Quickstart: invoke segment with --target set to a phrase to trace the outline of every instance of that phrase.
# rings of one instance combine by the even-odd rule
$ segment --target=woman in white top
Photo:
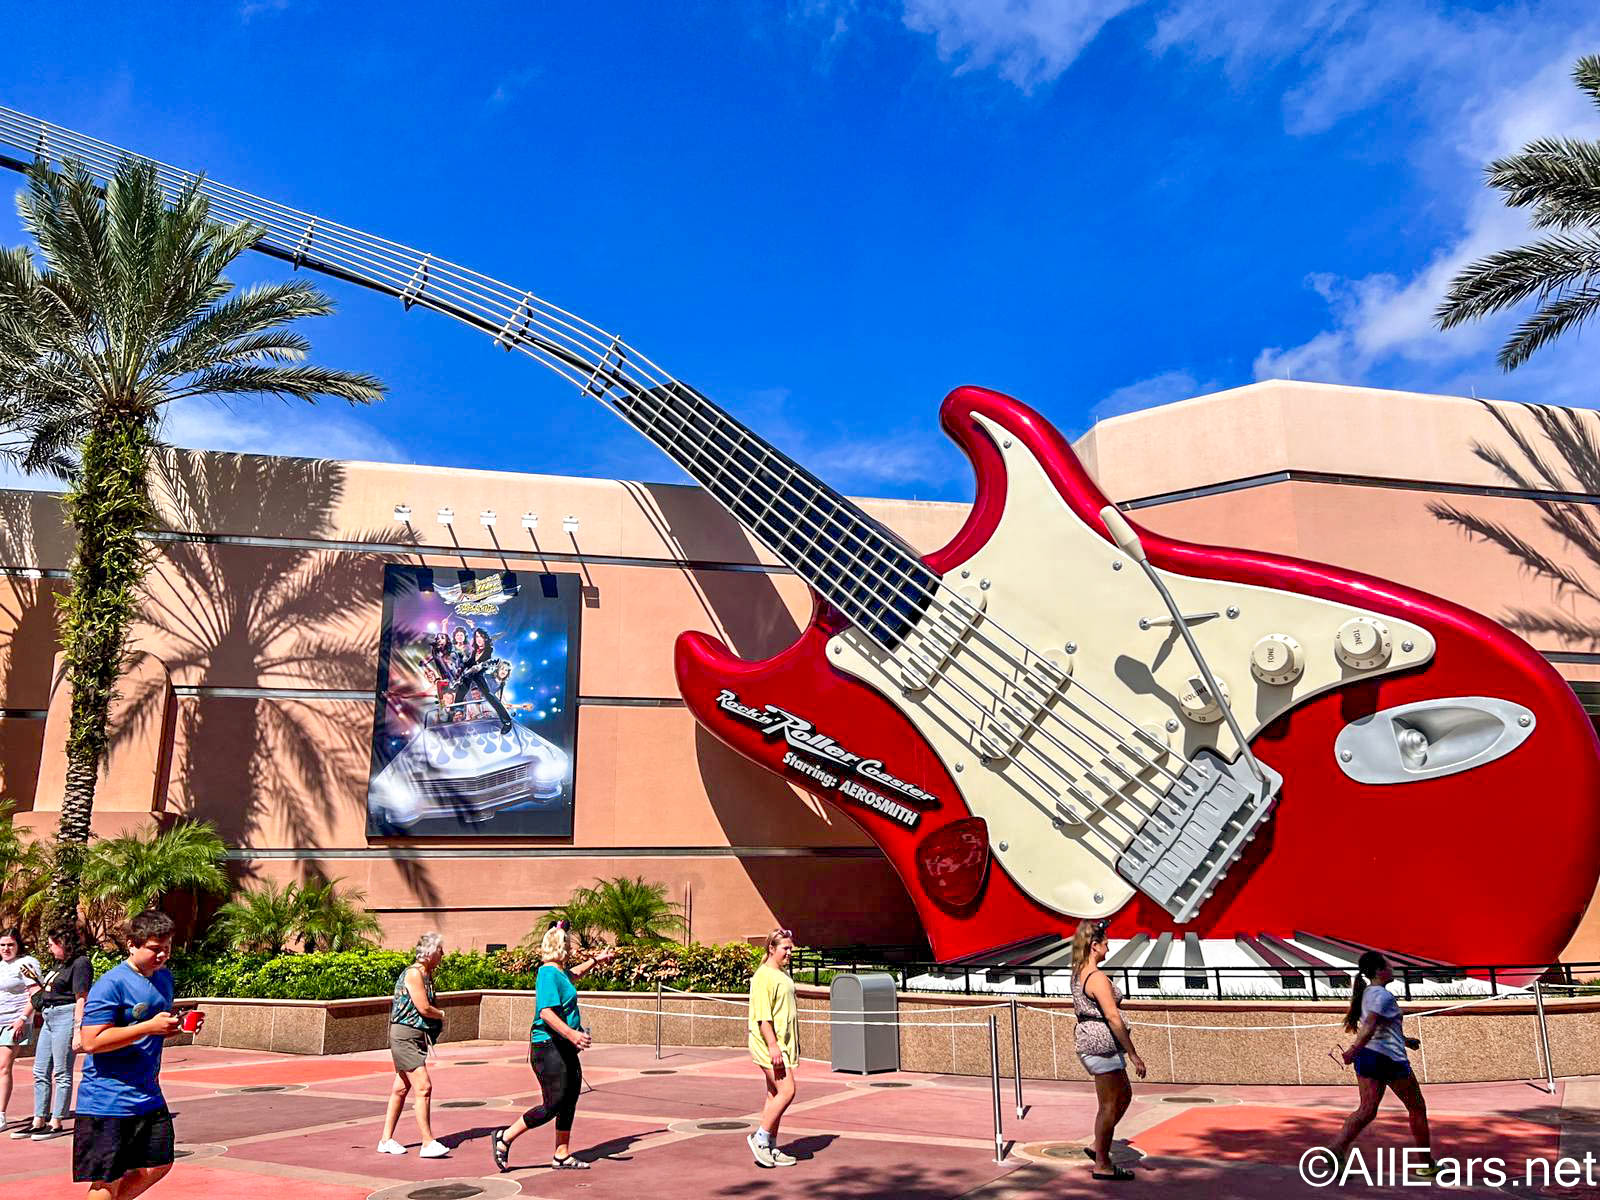
[[[1359,1089],[1358,1107],[1346,1120],[1342,1133],[1332,1148],[1342,1165],[1355,1139],[1375,1117],[1386,1086],[1407,1107],[1414,1142],[1429,1156],[1418,1175],[1429,1179],[1436,1170],[1431,1154],[1431,1137],[1425,1101],[1409,1065],[1407,1048],[1420,1048],[1421,1042],[1403,1035],[1401,1010],[1386,985],[1395,977],[1384,954],[1370,950],[1360,955],[1345,1030],[1357,1034],[1352,1044],[1342,1052],[1343,1061],[1354,1066]]]
[[[36,1015],[28,998],[40,988],[40,964],[33,957],[24,955],[20,932],[14,928],[0,932],[0,1129],[10,1123],[4,1114],[13,1092],[12,1070],[18,1049],[31,1043]]]

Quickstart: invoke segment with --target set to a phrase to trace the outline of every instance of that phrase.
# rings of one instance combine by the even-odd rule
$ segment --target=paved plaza
[[[537,1129],[515,1144],[512,1173],[498,1175],[490,1157],[489,1133],[512,1120],[536,1095],[522,1045],[469,1041],[442,1046],[435,1069],[434,1130],[452,1151],[446,1160],[421,1160],[409,1110],[398,1131],[411,1150],[404,1158],[375,1154],[391,1074],[387,1051],[314,1058],[182,1046],[169,1051],[162,1080],[177,1122],[181,1161],[152,1195],[170,1200],[286,1196],[293,1200],[492,1199],[503,1196],[702,1200],[712,1197],[969,1197],[996,1200],[1067,1196],[1276,1198],[1318,1194],[1300,1180],[1295,1165],[1304,1150],[1331,1141],[1354,1097],[1354,1087],[1142,1085],[1120,1131],[1119,1158],[1138,1174],[1133,1183],[1097,1183],[1079,1149],[1091,1132],[1095,1101],[1089,1083],[1026,1083],[1024,1118],[1015,1117],[1010,1081],[1002,1081],[1007,1159],[995,1163],[989,1080],[903,1073],[858,1077],[832,1074],[824,1063],[805,1061],[799,1073],[800,1097],[785,1121],[782,1140],[802,1161],[792,1169],[762,1170],[753,1164],[745,1144],[759,1087],[745,1054],[736,1051],[667,1048],[658,1063],[651,1047],[598,1046],[583,1056],[591,1089],[582,1096],[573,1146],[593,1170],[556,1173],[549,1168],[550,1131]],[[1502,1157],[1520,1182],[1523,1160],[1600,1153],[1600,1078],[1562,1081],[1554,1098],[1529,1083],[1436,1085],[1426,1088],[1441,1154]],[[70,1138],[39,1142],[0,1139],[0,1194],[37,1200],[83,1195],[69,1179]],[[1361,1144],[1366,1148],[1406,1146],[1404,1115],[1392,1098]],[[1452,1195],[1594,1195],[1595,1188],[1457,1188]],[[1415,1197],[1417,1188],[1351,1186],[1344,1193]],[[25,1062],[18,1067],[19,1100],[29,1080]]]

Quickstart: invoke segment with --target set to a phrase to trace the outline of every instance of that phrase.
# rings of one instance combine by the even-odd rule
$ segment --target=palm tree
[[[309,882],[301,890],[301,910],[296,932],[307,940],[307,948],[322,951],[345,951],[372,945],[374,937],[381,934],[382,928],[378,919],[364,907],[366,892],[356,888],[339,889],[340,880],[334,879],[320,883]]]
[[[597,879],[595,886],[575,890],[566,907],[568,912],[579,914],[590,929],[609,935],[620,945],[638,942],[665,941],[671,935],[682,931],[684,923],[677,904],[666,899],[666,884],[647,882],[642,876],[631,878],[620,876],[605,880]]]
[[[1532,207],[1532,227],[1557,231],[1521,247],[1498,252],[1465,267],[1452,282],[1434,318],[1443,330],[1511,308],[1534,296],[1537,309],[1519,325],[1499,352],[1498,361],[1507,372],[1524,363],[1534,352],[1600,312],[1600,141],[1547,137],[1527,144],[1520,153],[1493,162],[1484,170],[1489,184],[1502,192],[1508,207]],[[1600,106],[1600,54],[1579,58],[1572,75],[1578,87]]]
[[[230,886],[222,868],[227,849],[212,825],[206,822],[181,822],[166,830],[149,830],[96,841],[85,855],[80,884],[84,899],[112,913],[119,922],[157,905],[168,892],[190,891],[193,909],[198,907],[198,893],[225,894]]]
[[[39,161],[32,167],[17,206],[24,228],[37,244],[41,267],[26,247],[0,252],[0,454],[27,470],[53,473],[70,484],[64,503],[77,539],[69,591],[60,599],[60,636],[71,701],[66,774],[56,846],[52,904],[59,917],[75,917],[97,776],[107,743],[107,715],[126,656],[126,633],[136,613],[148,531],[156,522],[149,477],[163,410],[171,401],[268,393],[312,402],[326,395],[364,404],[382,397],[383,386],[375,377],[307,365],[308,342],[288,324],[333,311],[332,301],[301,281],[260,285],[236,293],[223,271],[265,232],[254,224],[217,225],[195,185],[167,201],[153,167],[125,161],[101,192],[86,169],[69,161],[58,174]]]
[[[9,801],[0,801],[0,927],[19,925],[35,934],[48,892],[49,860],[47,847],[31,836],[25,837],[17,830],[13,818],[13,804]]]
[[[299,885],[291,881],[282,887],[269,881],[245,892],[219,909],[213,929],[230,949],[240,953],[281,954],[291,939],[304,924],[305,902]]]

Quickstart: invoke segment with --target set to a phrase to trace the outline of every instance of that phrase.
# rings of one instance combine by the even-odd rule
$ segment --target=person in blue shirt
[[[530,1032],[530,1063],[541,1090],[541,1104],[527,1110],[512,1126],[494,1132],[492,1145],[494,1158],[499,1171],[508,1171],[510,1144],[531,1128],[555,1120],[555,1146],[552,1166],[557,1169],[587,1169],[590,1164],[570,1154],[570,1138],[583,1077],[577,1055],[592,1044],[591,1036],[583,1030],[574,980],[615,957],[608,947],[574,962],[579,952],[578,939],[567,930],[565,922],[558,922],[545,935],[541,943],[542,964],[536,978],[535,1015]]]
[[[173,1013],[173,980],[165,965],[172,952],[173,921],[164,913],[152,910],[135,915],[128,928],[129,957],[106,973],[90,990],[83,1012],[80,1041],[87,1058],[79,1086],[73,1134],[73,1180],[89,1183],[88,1200],[128,1200],[146,1191],[168,1173],[174,1160],[174,1125],[158,1083],[164,1040],[181,1031],[180,1020]]]

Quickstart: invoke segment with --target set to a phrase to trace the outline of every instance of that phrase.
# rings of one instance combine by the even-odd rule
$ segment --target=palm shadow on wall
[[[1496,619],[1528,640],[1554,637],[1565,645],[1600,649],[1600,614],[1587,620],[1577,614],[1584,601],[1600,607],[1600,525],[1597,521],[1594,500],[1600,497],[1600,414],[1536,404],[1518,406],[1531,414],[1538,432],[1537,439],[1511,421],[1498,405],[1480,401],[1510,443],[1505,448],[1475,440],[1472,451],[1512,487],[1522,491],[1562,493],[1561,498],[1537,499],[1542,525],[1560,538],[1566,552],[1556,559],[1505,525],[1443,501],[1429,502],[1428,509],[1434,517],[1465,532],[1469,538],[1499,547],[1528,572],[1551,583],[1556,601],[1567,600],[1571,606],[1536,610],[1516,606],[1501,612]]]
[[[65,587],[65,581],[14,574],[6,576],[0,588],[0,707],[18,709],[42,709],[48,706],[52,660],[57,648],[56,594]],[[57,495],[16,491],[0,493],[0,566],[26,568],[48,558],[48,551],[37,544],[47,505],[51,506],[53,519],[61,521]],[[42,747],[23,737],[7,737],[7,761],[0,764],[0,799],[11,800],[21,812],[31,809]]]
[[[176,681],[203,687],[257,687],[370,693],[375,686],[377,647],[371,611],[381,593],[384,557],[368,552],[163,540],[153,556],[145,583],[144,628],[135,630],[135,642],[149,642]],[[229,846],[252,846],[283,839],[292,847],[316,847],[342,814],[364,825],[374,702],[307,697],[225,698],[212,695],[178,707],[176,736],[187,748],[174,788],[176,804],[211,819]],[[162,457],[157,482],[190,530],[281,535],[288,529],[307,539],[327,535],[344,489],[344,466],[330,461],[179,452]],[[117,733],[127,738],[158,717],[161,682],[127,696],[129,717]],[[396,865],[419,904],[435,905],[440,897],[423,861],[396,859]],[[393,530],[354,532],[351,542],[394,541]]]
[[[741,865],[765,903],[806,942],[829,945],[846,925],[863,930],[858,939],[913,941],[920,937],[920,925],[908,897],[895,883],[886,861],[870,846],[852,847],[849,859],[823,861],[813,870],[796,873],[792,859],[757,856],[741,858]],[[717,820],[731,846],[762,847],[802,838],[829,828],[856,827],[842,812],[811,797],[801,800],[784,780],[736,754],[696,723],[694,731],[697,766]],[[743,659],[759,660],[779,653],[797,641],[803,629],[781,597],[771,573],[684,570],[707,618],[703,626]],[[749,543],[739,524],[698,489],[679,485],[623,484],[669,548],[689,562],[737,562],[749,556]],[[873,912],[855,917],[835,910],[849,907],[851,873],[871,871]],[[838,898],[832,908],[816,905],[818,879],[839,884],[830,892]]]

